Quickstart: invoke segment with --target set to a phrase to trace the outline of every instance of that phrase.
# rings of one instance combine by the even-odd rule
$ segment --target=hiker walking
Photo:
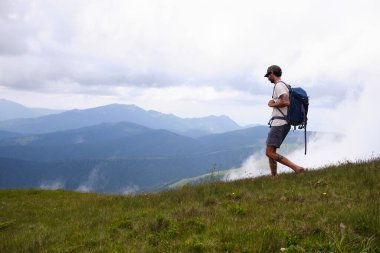
[[[286,137],[291,127],[292,126],[284,119],[284,115],[287,115],[288,111],[288,106],[290,105],[289,98],[289,89],[287,85],[281,80],[282,71],[280,67],[276,65],[271,65],[273,66],[268,67],[265,77],[267,77],[270,82],[274,84],[273,93],[272,99],[268,101],[268,106],[273,108],[271,121],[270,122],[270,128],[267,139],[266,144],[266,155],[269,159],[269,163],[273,180],[277,178],[277,162],[278,162],[292,169],[297,173],[301,173],[305,171],[305,169],[287,159],[287,158],[281,155],[276,152]]]

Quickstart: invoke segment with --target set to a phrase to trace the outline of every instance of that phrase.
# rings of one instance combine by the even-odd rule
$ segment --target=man
[[[277,162],[289,167],[297,173],[301,173],[305,171],[305,169],[292,162],[285,157],[277,153],[277,148],[279,148],[286,137],[291,127],[285,119],[280,118],[287,114],[289,104],[290,106],[289,97],[289,91],[286,84],[281,80],[282,72],[281,68],[277,65],[273,65],[268,68],[265,77],[267,77],[270,82],[274,84],[273,94],[272,99],[268,101],[268,106],[273,108],[272,114],[272,118],[270,124],[271,125],[267,140],[266,155],[269,159],[269,163],[273,180],[277,178]]]

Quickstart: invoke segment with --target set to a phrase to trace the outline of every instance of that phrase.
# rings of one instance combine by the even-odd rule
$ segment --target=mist
[[[103,180],[103,176],[100,172],[100,166],[97,166],[91,171],[88,177],[87,181],[86,181],[77,188],[76,191],[83,192],[90,192],[95,191],[98,187],[99,189],[100,180],[101,182]]]
[[[63,189],[65,188],[65,184],[62,181],[58,180],[55,180],[51,181],[46,181],[42,182],[39,186],[40,189],[49,190],[54,190]]]

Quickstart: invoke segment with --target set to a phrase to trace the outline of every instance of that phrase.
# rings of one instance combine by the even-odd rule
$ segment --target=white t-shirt
[[[289,94],[289,91],[286,85],[281,81],[280,81],[275,84],[275,85],[273,93],[273,99],[276,103],[278,101],[280,96],[284,94]],[[287,115],[288,109],[287,105],[286,107],[281,107],[273,108],[272,114],[272,118],[273,117],[277,116],[282,117],[285,115]],[[278,119],[274,119],[271,125],[274,126],[279,126],[287,124],[287,122],[286,120]],[[281,111],[281,112],[278,110],[279,108]],[[282,112],[283,114],[280,113]]]

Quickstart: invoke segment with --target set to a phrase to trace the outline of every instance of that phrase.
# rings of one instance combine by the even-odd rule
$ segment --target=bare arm
[[[282,94],[277,101],[276,103],[274,100],[270,100],[268,103],[268,106],[271,107],[285,107],[290,105],[289,99],[289,95],[285,93],[286,94]]]

